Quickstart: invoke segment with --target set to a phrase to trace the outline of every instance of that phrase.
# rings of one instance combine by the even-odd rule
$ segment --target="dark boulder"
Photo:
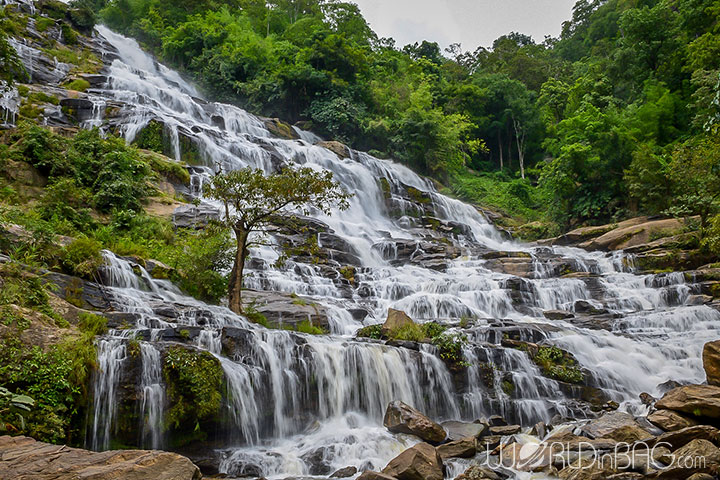
[[[394,433],[402,433],[415,435],[425,441],[438,444],[446,439],[446,433],[443,427],[433,421],[416,409],[400,401],[393,401],[388,405],[383,422],[384,426],[390,431]]]

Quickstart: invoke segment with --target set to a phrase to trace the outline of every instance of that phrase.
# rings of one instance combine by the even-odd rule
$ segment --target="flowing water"
[[[297,129],[300,140],[275,139],[260,119],[236,107],[205,101],[193,86],[143,52],[135,42],[100,26],[96,31],[113,49],[105,86],[88,92],[95,109],[84,125],[118,130],[129,142],[153,120],[160,121],[174,158],[185,158],[189,141],[201,164],[192,168],[191,192],[200,194],[204,183],[219,165],[226,171],[250,166],[272,172],[280,162],[330,170],[353,196],[347,212],[313,216],[328,225],[357,259],[354,289],[326,277],[318,265],[289,260],[282,268],[273,266],[281,251],[271,246],[254,251],[246,287],[306,295],[327,308],[332,334],[319,337],[259,327],[221,307],[208,305],[185,296],[167,280],[155,280],[140,266],[105,251],[107,263],[102,276],[114,309],[127,315],[127,324],[111,331],[98,342],[99,367],[94,386],[94,406],[88,442],[95,449],[110,449],[118,424],[117,398],[132,369],[132,349],[140,349],[137,374],[138,447],[168,448],[163,422],[167,402],[161,371],[162,348],[180,328],[192,332],[188,341],[218,357],[224,371],[228,394],[223,405],[226,422],[219,450],[221,471],[231,474],[276,477],[329,473],[346,465],[377,469],[417,439],[389,434],[381,425],[385,408],[392,399],[407,402],[436,419],[476,419],[497,413],[526,426],[556,416],[581,416],[587,413],[574,399],[575,394],[542,374],[525,352],[500,346],[508,335],[517,340],[553,343],[573,353],[587,373],[588,384],[600,388],[630,411],[640,412],[639,392],[659,393],[659,385],[669,380],[700,382],[704,379],[700,358],[703,342],[716,339],[720,330],[720,314],[707,306],[685,305],[694,288],[681,275],[635,275],[631,270],[632,259],[622,254],[588,253],[579,249],[525,245],[508,240],[473,207],[438,193],[432,183],[400,165],[355,151],[346,160],[317,145],[319,137]],[[415,350],[353,339],[354,332],[364,325],[382,323],[390,307],[405,311],[417,321],[440,320],[462,330],[469,340],[463,352],[469,366],[463,373],[451,372],[431,345]],[[402,245],[415,245],[412,256],[423,255],[428,233],[414,223],[407,191],[421,191],[435,218],[463,228],[452,240],[463,252],[437,271],[401,256]],[[548,321],[541,312],[559,309],[573,311],[580,299],[612,313],[605,329],[560,320]],[[523,279],[494,270],[485,253],[500,251],[531,258],[532,272]],[[559,276],[548,259],[561,259],[582,275]],[[32,71],[33,51],[17,41],[14,45]],[[104,119],[105,104],[120,105],[119,121]],[[236,339],[236,349],[227,349],[228,339]],[[388,211],[389,200],[401,213]],[[360,310],[362,319],[349,313]]]

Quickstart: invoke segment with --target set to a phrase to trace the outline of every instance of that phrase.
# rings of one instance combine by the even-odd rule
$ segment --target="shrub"
[[[105,334],[108,330],[107,325],[107,319],[102,316],[85,312],[79,314],[79,321],[78,325],[81,331],[91,336],[96,336]]]
[[[64,89],[65,88],[69,90],[81,92],[85,92],[91,85],[87,80],[83,79],[76,79],[64,85]]]
[[[393,340],[407,341],[411,341],[420,342],[427,338],[425,333],[420,325],[414,323],[410,323],[402,326],[394,330],[389,333],[389,337]]]
[[[69,273],[83,278],[92,279],[99,267],[101,267],[104,261],[101,252],[102,246],[97,240],[86,238],[79,238],[63,249],[61,260],[63,268]]]
[[[171,404],[166,416],[167,426],[175,429],[186,430],[199,430],[201,422],[210,419],[219,412],[222,399],[221,393],[223,374],[219,361],[209,352],[191,350],[177,346],[167,349],[163,364],[163,372],[167,387],[168,398]]]
[[[314,335],[322,335],[327,333],[323,328],[313,325],[310,320],[304,320],[296,325],[296,330],[301,333],[309,334]]]
[[[55,224],[65,221],[69,222],[73,228],[71,232],[57,232],[71,235],[75,231],[90,231],[96,225],[91,215],[91,209],[87,207],[92,199],[92,193],[87,189],[78,186],[74,179],[65,177],[57,180],[47,186],[43,195],[40,200],[39,211],[41,218]]]
[[[544,345],[539,347],[538,351],[532,358],[535,363],[540,367],[544,375],[562,381],[570,383],[581,383],[584,379],[584,375],[578,366],[576,361],[570,354],[555,346],[550,346]]]
[[[266,328],[270,328],[270,326],[266,316],[257,310],[254,303],[245,306],[243,314],[247,319],[249,321],[252,323],[258,324]]]
[[[84,411],[88,399],[86,388],[89,371],[93,367],[96,354],[92,340],[84,335],[79,338],[70,338],[45,350],[37,346],[28,346],[22,343],[17,336],[9,335],[0,341],[0,383],[18,393],[28,395],[36,401],[36,408],[27,415],[24,427],[18,433],[29,435],[41,441],[53,443],[67,443],[73,439],[75,444],[81,443]]]
[[[382,332],[382,324],[377,324],[373,325],[369,325],[364,327],[360,329],[356,332],[356,337],[361,337],[377,339],[381,339],[383,335]]]
[[[467,343],[467,338],[465,335],[457,333],[453,334],[448,334],[444,333],[434,338],[433,337],[432,342],[439,350],[441,358],[449,363],[461,366],[467,366],[463,361],[462,347]]]
[[[421,325],[424,332],[427,337],[432,339],[440,335],[446,331],[447,327],[436,322],[428,322]]]
[[[171,276],[174,281],[186,292],[193,297],[210,302],[217,302],[227,294],[227,277],[219,272],[229,269],[232,264],[233,258],[231,249],[232,241],[227,231],[219,228],[207,228],[199,232],[192,230],[182,230],[177,232],[176,238],[172,244],[158,252],[158,259],[174,269]]]
[[[13,147],[12,154],[16,159],[26,161],[33,165],[43,174],[47,176],[54,176],[71,175],[74,169],[71,163],[63,153],[66,142],[61,138],[53,134],[47,129],[34,125],[30,126],[24,125],[18,131],[21,140]]]
[[[49,295],[45,285],[39,277],[24,272],[19,264],[12,262],[0,265],[0,276],[3,282],[0,292],[0,305],[9,305],[13,304],[34,310],[40,312],[53,318],[59,318],[52,308],[49,303]]]

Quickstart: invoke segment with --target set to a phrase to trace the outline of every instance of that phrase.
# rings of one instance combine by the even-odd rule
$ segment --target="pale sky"
[[[394,37],[398,47],[424,40],[436,41],[444,48],[453,43],[461,43],[464,51],[472,51],[478,46],[490,47],[496,38],[512,31],[529,34],[538,42],[542,42],[545,35],[558,36],[563,21],[570,19],[573,6],[577,0],[351,0],[359,5],[365,17],[375,32],[382,37]]]

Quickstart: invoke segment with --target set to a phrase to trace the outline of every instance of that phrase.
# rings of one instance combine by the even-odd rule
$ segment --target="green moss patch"
[[[216,357],[205,351],[193,350],[178,346],[169,348],[165,353],[163,361],[163,374],[167,387],[167,394],[170,405],[166,415],[166,425],[168,429],[181,434],[192,434],[186,438],[187,443],[199,437],[192,432],[203,432],[203,424],[216,418],[219,414],[222,401],[223,373],[220,363]]]

